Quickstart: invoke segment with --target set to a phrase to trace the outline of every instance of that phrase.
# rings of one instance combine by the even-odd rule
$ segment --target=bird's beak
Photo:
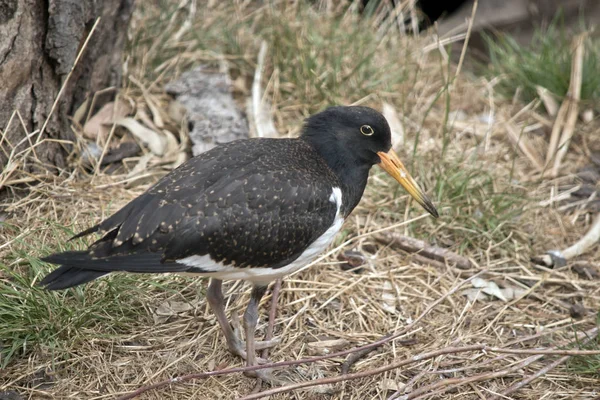
[[[427,211],[436,218],[440,215],[431,201],[408,172],[406,168],[392,149],[387,152],[379,152],[377,153],[381,160],[379,166],[400,183],[417,202]]]

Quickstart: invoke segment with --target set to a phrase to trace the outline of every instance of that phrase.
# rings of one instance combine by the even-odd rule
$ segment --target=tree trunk
[[[98,90],[112,86],[119,87],[121,78],[122,51],[134,0],[0,0],[0,168],[5,166],[9,155],[16,148],[16,152],[26,149],[29,144],[25,134],[40,130],[48,118],[42,138],[73,140],[68,118],[82,103],[88,95]],[[55,141],[46,141],[35,148],[37,158],[46,166],[64,167],[65,163],[65,148]],[[70,77],[67,82],[52,114],[51,110],[59,92],[98,17],[100,20]],[[30,140],[36,141],[37,133]]]

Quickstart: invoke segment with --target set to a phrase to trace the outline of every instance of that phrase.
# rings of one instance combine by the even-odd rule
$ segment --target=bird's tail
[[[70,251],[50,255],[40,260],[61,266],[42,279],[38,284],[49,290],[61,290],[89,282],[109,273],[117,271],[139,273],[153,273],[184,272],[191,267],[173,262],[163,262],[159,253],[147,253],[124,255],[120,255],[96,258],[92,257],[88,251]]]
[[[109,271],[99,271],[90,269],[86,269],[78,267],[79,262],[73,261],[88,257],[87,251],[75,251],[53,254],[41,259],[42,261],[55,264],[61,264],[61,266],[44,277],[38,284],[48,290],[59,290],[72,287],[89,282],[109,273]]]

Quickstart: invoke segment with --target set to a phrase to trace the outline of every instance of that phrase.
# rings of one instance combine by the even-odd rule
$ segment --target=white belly
[[[343,225],[344,219],[340,214],[340,210],[342,203],[342,196],[340,188],[334,188],[330,200],[337,205],[337,210],[333,225],[306,249],[296,260],[289,264],[276,269],[268,268],[243,268],[217,263],[207,255],[201,256],[189,256],[176,262],[194,267],[202,268],[206,272],[199,274],[188,274],[184,273],[184,275],[198,275],[216,278],[226,280],[246,280],[258,284],[267,284],[272,281],[290,274],[301,269],[316,259],[318,255],[328,248]]]

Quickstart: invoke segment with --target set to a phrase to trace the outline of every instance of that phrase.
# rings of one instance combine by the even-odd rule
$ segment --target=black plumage
[[[231,350],[239,354],[245,354],[225,318],[219,279],[234,277],[254,281],[255,288],[246,318],[251,330],[256,308],[266,286],[279,269],[288,273],[307,264],[330,243],[344,220],[359,202],[366,185],[370,168],[378,163],[398,180],[428,211],[437,216],[435,209],[410,176],[391,148],[391,133],[385,118],[374,110],[364,107],[332,107],[308,119],[299,138],[291,139],[258,139],[240,140],[219,146],[186,162],[110,217],[95,226],[80,233],[75,238],[99,232],[102,236],[86,250],[53,254],[42,260],[62,265],[45,277],[39,284],[50,290],[62,289],[88,282],[114,271],[141,273],[194,273],[206,275],[218,279],[212,283],[207,296],[218,318]],[[248,362],[253,363],[252,344],[248,344]]]
[[[240,268],[264,267],[277,268],[291,262],[332,224],[336,213],[336,206],[329,200],[332,188],[341,186],[339,181],[306,140],[251,139],[232,142],[200,155],[165,177],[153,187],[106,220],[76,236],[80,237],[96,232],[106,232],[105,236],[84,251],[63,253],[47,257],[45,261],[63,264],[72,276],[80,265],[79,271],[93,271],[99,275],[113,271],[144,272],[207,272],[198,267],[191,267],[180,264],[176,261],[194,255],[209,255],[215,262],[233,265]],[[68,281],[53,281],[57,274],[47,276],[41,283],[49,289],[62,289]]]

